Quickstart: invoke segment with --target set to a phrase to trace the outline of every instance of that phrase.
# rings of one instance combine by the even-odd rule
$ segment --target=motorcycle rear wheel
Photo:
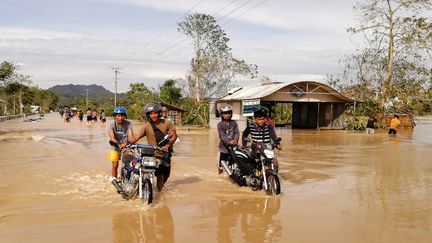
[[[281,190],[279,178],[276,173],[268,173],[267,176],[267,182],[268,188],[266,191],[267,195],[276,195],[280,194]]]
[[[141,199],[144,203],[151,204],[153,199],[153,193],[152,184],[150,180],[149,179],[145,179],[143,182],[142,188],[143,198]]]

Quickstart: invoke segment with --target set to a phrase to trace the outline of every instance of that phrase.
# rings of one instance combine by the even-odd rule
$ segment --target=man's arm
[[[268,127],[269,127],[270,136],[272,140],[276,145],[277,149],[280,150],[282,149],[282,147],[278,138],[277,137],[273,126],[269,125]]]
[[[174,125],[169,121],[165,121],[170,123],[168,125],[168,130],[171,135],[171,137],[168,143],[168,144],[163,147],[163,150],[168,150],[168,148],[172,146],[175,142],[177,138],[178,137],[176,133],[176,129]]]
[[[110,141],[117,142],[118,142],[115,137],[114,132],[111,130],[108,131],[108,132],[110,140]]]
[[[274,129],[273,126],[270,125],[268,126],[269,130],[270,136],[273,142],[277,145],[281,144],[280,143],[277,137]]]
[[[240,136],[240,134],[237,122],[234,121],[234,139],[236,143],[238,143]]]
[[[138,140],[145,136],[145,125],[144,125],[136,136],[133,135],[133,133],[132,131],[132,136],[130,138],[128,137],[129,138],[129,142],[132,144],[136,143]]]
[[[247,140],[245,139],[249,136],[250,132],[249,126],[247,126],[243,132],[242,135],[242,145],[243,147],[247,145]]]

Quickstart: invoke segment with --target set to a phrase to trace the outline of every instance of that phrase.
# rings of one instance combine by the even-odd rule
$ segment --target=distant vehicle
[[[30,112],[33,114],[39,114],[40,112],[40,106],[32,105],[30,107]]]

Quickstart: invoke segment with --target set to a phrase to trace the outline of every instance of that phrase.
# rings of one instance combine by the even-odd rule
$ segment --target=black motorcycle
[[[230,155],[228,161],[221,161],[221,165],[232,180],[240,186],[246,186],[250,187],[254,190],[260,190],[264,189],[268,195],[276,195],[280,194],[281,190],[279,175],[275,170],[272,162],[274,157],[274,151],[275,145],[256,143],[251,145],[251,149],[242,149],[235,145],[225,145]]]
[[[111,181],[116,188],[118,193],[121,194],[124,199],[129,200],[136,197],[140,198],[144,202],[151,205],[153,198],[153,183],[155,170],[165,161],[164,159],[168,152],[162,150],[162,147],[166,145],[171,137],[171,135],[167,134],[162,141],[159,142],[157,146],[146,144],[137,144],[129,145],[121,151],[120,160],[122,164],[121,167],[121,175],[120,180],[116,179]],[[108,141],[111,145],[119,149],[118,143],[112,141]]]

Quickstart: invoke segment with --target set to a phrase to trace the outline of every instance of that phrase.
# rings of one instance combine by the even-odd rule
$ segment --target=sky
[[[148,86],[156,88],[167,79],[184,79],[190,68],[190,61],[192,57],[192,41],[183,34],[177,31],[177,24],[189,13],[205,13],[214,16],[230,39],[228,44],[231,48],[234,56],[249,63],[258,65],[259,76],[266,76],[275,81],[286,82],[309,80],[324,82],[327,74],[337,74],[342,72],[339,61],[355,50],[356,46],[353,36],[346,32],[347,27],[355,26],[356,16],[353,10],[355,0],[218,0],[0,0],[0,62],[9,61],[19,64],[19,72],[31,76],[34,84],[44,89],[59,84],[98,84],[114,92],[114,76],[113,67],[121,67],[118,79],[118,92],[126,92],[130,83],[143,82]],[[236,76],[237,85],[244,85],[259,81]]]

